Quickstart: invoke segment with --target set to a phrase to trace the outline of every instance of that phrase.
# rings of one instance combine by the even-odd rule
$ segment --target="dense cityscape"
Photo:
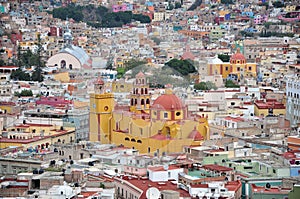
[[[0,0],[0,198],[87,199],[268,199],[300,199],[300,2],[296,0],[287,1],[277,0],[150,0],[49,0]]]

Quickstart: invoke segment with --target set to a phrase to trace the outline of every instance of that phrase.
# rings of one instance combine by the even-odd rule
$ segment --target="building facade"
[[[120,145],[131,148],[137,149],[141,153],[148,153],[156,155],[172,152],[181,152],[184,146],[199,146],[204,140],[209,139],[207,118],[203,117],[190,117],[187,113],[187,108],[177,96],[172,93],[171,89],[167,89],[164,94],[160,96],[152,103],[149,92],[149,87],[146,81],[146,76],[142,73],[136,74],[136,79],[130,99],[130,106],[125,106],[115,105],[114,96],[112,93],[105,93],[104,82],[99,79],[95,84],[95,93],[91,94],[90,101],[90,141],[99,141],[104,144],[106,143]]]

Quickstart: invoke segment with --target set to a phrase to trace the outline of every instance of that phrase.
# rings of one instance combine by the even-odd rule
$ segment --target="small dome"
[[[231,56],[231,60],[245,60],[245,59],[244,55],[240,53],[237,53]]]
[[[176,95],[172,94],[163,94],[155,100],[152,106],[152,107],[157,108],[158,108],[170,111],[171,110],[179,110],[183,109],[183,104],[182,102]]]
[[[189,134],[188,138],[193,139],[195,141],[203,141],[204,139],[204,138],[198,130],[197,132],[196,126],[193,131]]]
[[[240,54],[240,50],[238,47],[237,52],[238,53],[233,54],[230,59],[230,61],[231,63],[236,61],[239,60],[237,61],[242,61],[242,63],[245,63],[246,59],[244,55],[241,53]]]
[[[98,77],[96,81],[94,81],[94,84],[100,85],[104,85],[104,82],[101,77]]]

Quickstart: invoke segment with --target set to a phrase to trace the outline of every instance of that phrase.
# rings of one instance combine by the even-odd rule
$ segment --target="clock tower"
[[[90,94],[90,124],[89,141],[95,142],[99,141],[103,144],[109,144],[111,140],[111,130],[112,114],[114,107],[114,97],[112,93],[110,93],[106,92],[105,88],[105,84],[103,80],[99,77],[98,78],[94,83],[94,93]]]

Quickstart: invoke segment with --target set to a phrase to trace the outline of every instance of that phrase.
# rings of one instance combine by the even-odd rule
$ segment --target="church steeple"
[[[65,46],[67,46],[72,45],[73,39],[72,33],[70,29],[69,28],[69,24],[68,19],[67,17],[66,28],[65,33],[63,35]]]
[[[146,76],[141,72],[140,72],[136,75],[136,79],[133,88],[132,95],[131,93],[130,110],[133,111],[141,111],[148,112],[149,110],[150,105],[150,101],[149,86],[146,80]]]
[[[104,93],[104,82],[100,76],[99,76],[95,82],[94,83],[94,90],[95,94],[100,94]]]

